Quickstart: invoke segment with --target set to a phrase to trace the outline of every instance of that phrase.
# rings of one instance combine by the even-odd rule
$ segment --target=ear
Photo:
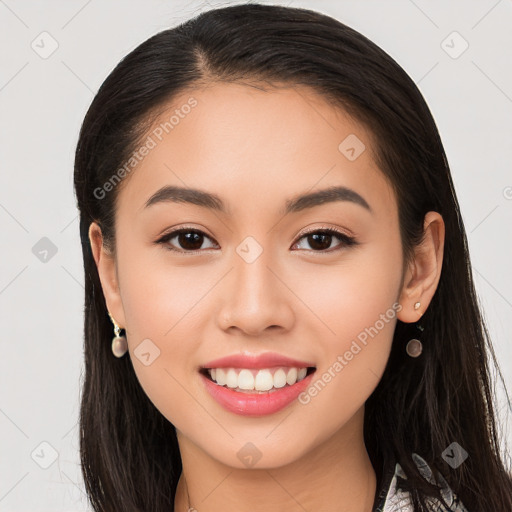
[[[125,328],[125,319],[124,310],[121,299],[117,271],[115,257],[104,245],[101,229],[95,221],[90,224],[88,235],[94,259],[97,267],[102,288],[108,310],[120,328]]]
[[[436,290],[440,279],[444,248],[445,226],[442,216],[437,212],[431,211],[426,214],[424,221],[424,237],[422,241],[414,250],[414,255],[406,271],[399,300],[402,308],[397,315],[398,319],[406,323],[411,323],[419,320],[429,305]],[[415,309],[417,302],[421,305]]]

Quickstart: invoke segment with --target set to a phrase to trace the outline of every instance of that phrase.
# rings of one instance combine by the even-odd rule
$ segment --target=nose
[[[267,253],[265,251],[254,261],[248,262],[235,253],[233,257],[233,268],[224,279],[219,291],[219,306],[217,314],[218,326],[225,331],[239,331],[251,336],[261,335],[267,330],[290,330],[295,320],[293,305],[294,296],[289,287],[291,283],[286,283],[286,278],[282,276],[278,266],[267,257]]]

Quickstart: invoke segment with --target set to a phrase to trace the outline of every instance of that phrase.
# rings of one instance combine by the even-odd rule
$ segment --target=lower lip
[[[205,384],[207,390],[216,401],[228,411],[244,416],[261,416],[271,414],[279,411],[283,409],[296,399],[309,385],[315,372],[312,372],[303,379],[290,386],[287,385],[274,391],[267,393],[247,393],[234,391],[233,389],[218,385],[204,375],[200,374]]]

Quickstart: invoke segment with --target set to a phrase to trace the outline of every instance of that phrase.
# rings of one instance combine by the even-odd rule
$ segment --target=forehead
[[[394,199],[391,189],[382,172],[376,167],[373,157],[372,134],[341,109],[333,107],[325,98],[305,87],[260,88],[242,84],[220,83],[203,88],[187,90],[159,110],[159,114],[140,141],[148,148],[130,173],[129,178],[120,191],[119,208],[129,208],[133,212],[140,212],[151,195],[164,185],[175,185],[211,191],[222,197],[230,214],[236,214],[241,208],[257,213],[264,206],[275,203],[276,210],[282,211],[284,201],[304,191],[342,185],[354,190],[371,202],[389,206]]]

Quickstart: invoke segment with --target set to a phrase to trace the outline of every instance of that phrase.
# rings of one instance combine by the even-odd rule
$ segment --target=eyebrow
[[[371,213],[373,213],[371,207],[364,198],[353,190],[349,188],[341,186],[335,186],[313,192],[298,195],[286,201],[284,209],[279,213],[284,214],[299,212],[307,209],[324,204],[339,201],[345,201],[360,205]],[[225,204],[220,197],[216,194],[197,189],[177,186],[164,186],[155,192],[145,203],[144,208],[145,209],[158,203],[173,202],[178,203],[187,203],[210,209],[227,214],[228,212]]]

